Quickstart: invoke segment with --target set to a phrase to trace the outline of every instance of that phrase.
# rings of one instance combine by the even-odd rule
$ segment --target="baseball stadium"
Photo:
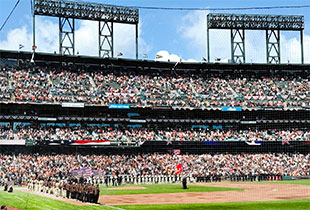
[[[5,0],[0,3],[1,10],[0,20],[3,24],[0,30],[0,208],[6,210],[100,210],[168,210],[172,209],[267,210],[310,210],[310,49],[309,4],[276,4],[264,5],[251,3],[242,6],[237,2],[235,6],[225,0],[219,2],[227,5],[197,2],[187,3],[185,7],[176,6],[170,2],[154,4],[143,3],[132,6],[119,5],[119,1],[97,1],[45,0],[15,1],[14,5]],[[184,21],[201,22],[202,27],[195,27],[203,31],[203,54],[197,50],[201,60],[186,59],[163,50],[154,53],[152,46],[147,50],[147,44],[152,42],[142,35],[148,31],[156,37],[159,33],[152,31],[156,24],[145,30],[151,19],[160,27],[164,24],[180,24]],[[30,22],[32,31],[24,35],[21,29],[8,28],[24,21]],[[85,38],[81,35],[86,26],[84,21],[90,21],[95,27]],[[18,10],[27,5],[31,7],[31,13],[23,17]],[[96,53],[90,55],[82,51],[83,42]],[[179,47],[187,47],[176,39],[167,41]],[[176,33],[190,32],[192,28],[179,27]],[[8,44],[12,36],[15,40],[14,45],[19,49],[12,49]],[[119,48],[130,41],[130,52]],[[180,22],[172,21],[166,14],[178,17]],[[216,55],[225,51],[229,53],[221,58]],[[253,43],[254,38],[262,40],[261,44]],[[121,31],[128,26],[133,33]],[[195,14],[202,15],[201,21],[195,18]],[[56,51],[44,46],[56,46]],[[6,32],[8,36],[7,41],[2,40]],[[48,42],[53,39],[57,40],[52,45]],[[185,14],[184,18],[179,18],[179,13]],[[160,39],[171,37],[164,34]],[[195,44],[188,42],[194,50]],[[154,19],[157,13],[159,20]],[[282,11],[276,15],[271,13]]]

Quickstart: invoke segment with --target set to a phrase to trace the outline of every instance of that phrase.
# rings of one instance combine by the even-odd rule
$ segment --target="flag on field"
[[[83,171],[83,177],[87,178],[92,176],[93,172],[92,174],[92,169],[90,168],[84,168],[82,169]]]
[[[183,171],[183,167],[182,163],[180,163],[176,166],[176,170],[175,175],[176,175],[182,172]]]
[[[25,47],[21,44],[19,44],[19,49],[21,49]]]
[[[71,172],[73,177],[82,177],[83,175],[83,174],[82,170],[72,170]]]

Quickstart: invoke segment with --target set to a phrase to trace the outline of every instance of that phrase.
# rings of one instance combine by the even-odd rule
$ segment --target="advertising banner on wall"
[[[25,140],[1,140],[0,143],[0,145],[25,145]]]

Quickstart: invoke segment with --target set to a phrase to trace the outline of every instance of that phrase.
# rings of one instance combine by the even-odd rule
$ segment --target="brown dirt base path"
[[[7,210],[20,210],[20,209],[8,206],[7,205]]]
[[[284,200],[297,199],[310,198],[310,186],[301,185],[281,184],[248,183],[210,183],[206,184],[202,184],[200,185],[211,186],[225,187],[238,188],[244,188],[244,191],[232,191],[210,192],[198,192],[180,193],[158,194],[150,194],[128,195],[101,195],[98,202],[107,205],[127,205],[150,204],[167,204],[190,203],[209,203],[232,202],[242,202],[261,201]]]

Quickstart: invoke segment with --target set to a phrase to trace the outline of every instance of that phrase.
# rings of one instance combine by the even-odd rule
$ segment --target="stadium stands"
[[[99,179],[116,174],[127,176],[155,175],[174,176],[175,166],[182,162],[185,172],[198,180],[202,177],[214,177],[214,180],[223,179],[233,180],[235,176],[246,176],[248,181],[253,176],[269,175],[284,176],[309,176],[309,155],[301,152],[309,150],[310,140],[308,108],[310,108],[310,80],[307,74],[287,74],[283,72],[258,74],[238,71],[226,73],[219,71],[202,72],[198,71],[185,72],[151,70],[131,69],[112,69],[105,66],[86,70],[67,66],[58,67],[36,65],[31,67],[2,67],[0,73],[0,101],[2,105],[0,127],[0,141],[4,142],[0,155],[0,178],[6,182],[11,181],[18,183],[24,181],[49,178],[60,179],[70,179],[72,170],[78,170],[85,167],[105,172]],[[94,142],[103,140],[109,143],[91,147],[78,142],[79,140]],[[131,105],[126,109],[108,107],[112,104]],[[6,147],[16,150],[18,155],[7,153]],[[81,107],[76,107],[74,103],[83,103]],[[64,102],[69,102],[69,106],[62,106]],[[124,155],[125,149],[129,154]],[[50,156],[51,151],[56,152]]]
[[[182,128],[166,128],[165,130],[156,128],[131,128],[120,126],[116,127],[109,127],[87,126],[83,127],[79,126],[64,127],[58,126],[40,126],[34,125],[16,126],[14,130],[11,125],[0,125],[0,140],[20,140],[35,141],[39,140],[43,141],[60,140],[108,140],[114,142],[130,142],[141,143],[145,141],[310,141],[310,133],[308,130],[296,129],[279,130],[279,129],[258,130],[254,129],[250,130],[220,129],[210,129],[194,128],[190,129]]]
[[[310,107],[310,82],[308,76],[302,77],[298,77],[282,75],[254,77],[250,75],[234,75],[234,77],[227,75],[220,76],[209,74],[205,75],[199,74],[163,74],[142,72],[120,72],[116,71],[112,73],[104,71],[86,72],[57,69],[48,70],[43,68],[29,69],[18,69],[7,67],[1,69],[0,79],[1,77],[0,89],[1,101],[44,103],[81,102],[87,104],[94,104],[106,106],[110,104],[128,104],[139,107],[166,106],[196,108],[213,108],[232,107],[255,108],[306,108]]]

